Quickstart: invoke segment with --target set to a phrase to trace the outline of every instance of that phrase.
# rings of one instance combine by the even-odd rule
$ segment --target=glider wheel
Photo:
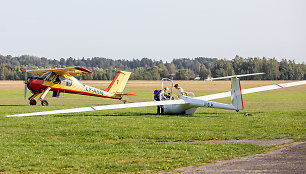
[[[30,105],[36,105],[37,103],[35,99],[31,99],[29,102]]]
[[[47,100],[42,100],[41,103],[42,106],[48,106],[48,104]]]

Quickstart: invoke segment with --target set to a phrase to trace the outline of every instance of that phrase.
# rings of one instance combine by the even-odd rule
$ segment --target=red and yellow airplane
[[[135,95],[133,94],[124,93],[123,91],[130,76],[131,72],[119,71],[107,89],[99,89],[89,86],[85,85],[73,76],[79,76],[87,74],[92,74],[92,72],[84,68],[80,67],[70,67],[66,68],[50,69],[30,70],[26,70],[26,72],[37,76],[29,77],[27,78],[25,84],[25,98],[27,88],[34,94],[28,98],[30,105],[36,105],[35,97],[41,94],[39,98],[42,106],[48,106],[47,100],[43,100],[49,91],[53,91],[53,97],[58,97],[62,91],[62,93],[68,93],[101,97],[116,99],[122,100],[123,95]],[[124,104],[127,101],[123,100]]]

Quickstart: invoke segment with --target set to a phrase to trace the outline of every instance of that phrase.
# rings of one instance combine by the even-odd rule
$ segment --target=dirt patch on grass
[[[179,142],[159,142],[162,143],[174,144],[183,143],[236,143],[249,144],[258,145],[267,146],[280,144],[289,143],[295,141],[292,139],[246,139],[244,140],[220,140],[202,141],[197,141]]]
[[[281,144],[292,142],[295,140],[291,139],[247,139],[245,140],[220,140],[204,141],[207,143],[235,143],[250,144],[266,146]]]

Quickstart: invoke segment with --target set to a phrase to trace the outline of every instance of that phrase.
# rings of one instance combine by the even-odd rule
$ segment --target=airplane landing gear
[[[127,100],[123,100],[122,98],[118,100],[122,101],[124,104],[126,104]]]
[[[48,106],[48,104],[47,100],[42,100],[41,103],[42,106]]]
[[[30,105],[36,105],[37,103],[35,99],[31,99],[29,102]]]

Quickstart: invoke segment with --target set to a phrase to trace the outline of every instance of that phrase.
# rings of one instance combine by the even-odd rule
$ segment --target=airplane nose
[[[36,79],[35,79],[31,77],[30,76],[27,80],[28,88],[30,90],[37,90],[41,89],[41,88],[43,81],[44,80]]]

